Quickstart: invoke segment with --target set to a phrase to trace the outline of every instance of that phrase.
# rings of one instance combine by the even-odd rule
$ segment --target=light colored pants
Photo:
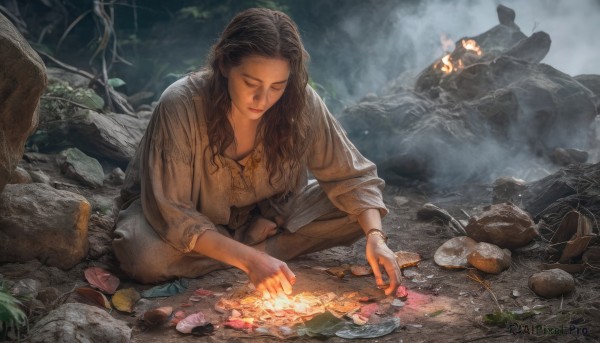
[[[218,269],[223,269],[231,266],[194,252],[184,253],[177,250],[162,240],[147,221],[143,213],[140,198],[119,213],[116,223],[115,237],[113,241],[113,247],[122,270],[134,279],[143,283],[158,283],[167,280],[182,277],[194,278]],[[266,252],[270,255],[284,261],[305,254],[322,250],[336,246],[348,246],[365,235],[355,219],[336,209],[331,204],[327,213],[321,215],[315,220],[291,232],[285,229],[266,240]],[[223,234],[232,237],[225,227],[217,226],[218,230]],[[318,198],[325,202],[322,197],[326,197],[321,190]],[[312,192],[312,198],[318,193]],[[307,203],[300,201],[296,204]],[[295,205],[295,210],[300,209]]]

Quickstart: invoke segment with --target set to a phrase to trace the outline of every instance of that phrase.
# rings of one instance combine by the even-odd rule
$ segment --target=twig
[[[502,313],[504,311],[503,310],[499,303],[495,294],[491,289],[491,287],[489,283],[484,280],[478,275],[472,271],[470,271],[466,276],[473,280],[482,285],[491,295],[498,308]]]
[[[85,77],[99,84],[104,87],[106,83],[93,75],[85,71],[69,65],[64,63],[60,61],[48,54],[40,50],[35,49],[40,55],[45,57],[54,63],[58,66],[63,69],[77,74]],[[116,110],[122,112],[119,112],[125,114],[138,118],[131,107],[124,98],[111,88],[110,87],[109,92],[110,96],[117,106]]]
[[[58,52],[60,48],[62,43],[66,37],[70,32],[84,17],[90,13],[91,13],[91,10],[87,10],[75,19],[67,28],[59,40],[56,47],[56,52]]]

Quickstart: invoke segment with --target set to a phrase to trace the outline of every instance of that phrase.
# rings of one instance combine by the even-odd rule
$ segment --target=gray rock
[[[31,170],[29,173],[32,179],[32,182],[37,183],[50,184],[50,177],[47,175],[42,171],[38,169],[39,170]]]
[[[46,70],[42,61],[26,40],[6,17],[0,14],[0,146],[0,193],[4,189],[23,155],[26,140],[30,134],[34,132],[38,122],[38,111],[40,97],[47,84]]]
[[[98,194],[94,194],[88,198],[89,201],[92,206],[92,211],[107,215],[112,214],[113,198]]]
[[[24,169],[21,167],[17,166],[13,173],[9,183],[14,184],[18,184],[33,183],[32,178],[28,172]]]
[[[58,120],[50,121],[40,125],[40,129],[45,130],[48,142],[68,142],[90,156],[116,162],[120,166],[125,168],[134,155],[138,145],[146,129],[149,119],[139,119],[128,115],[112,113],[99,113],[93,110],[81,109]]]
[[[468,224],[465,228],[468,236],[479,242],[485,242],[497,245],[502,248],[508,248],[510,249],[522,247],[526,245],[539,235],[533,221],[529,215],[518,207],[511,203],[505,203],[501,204],[495,204],[487,207],[485,212],[478,216],[471,217]]]
[[[103,185],[104,175],[103,169],[100,163],[95,159],[88,156],[77,148],[71,148],[61,152],[57,157],[57,161],[62,172],[68,177],[93,188],[99,187]]]
[[[521,200],[522,194],[526,188],[526,181],[512,177],[500,177],[494,181],[493,185],[492,198],[492,203],[495,204],[507,202],[517,203]]]
[[[483,242],[481,242],[476,245],[474,249],[467,257],[467,261],[476,268],[481,271],[492,274],[498,274],[510,267],[511,261],[511,255],[510,251],[506,249],[502,249],[495,245]]]
[[[550,298],[557,297],[571,292],[575,289],[574,279],[571,274],[561,269],[550,269],[532,275],[529,279],[528,284],[529,288],[541,297]]]
[[[475,240],[466,236],[461,236],[450,239],[440,246],[436,251],[434,255],[434,259],[435,263],[442,267],[452,269],[462,269],[467,268],[469,264],[466,257],[471,253],[477,244]]]
[[[129,342],[131,338],[131,328],[127,326],[126,322],[118,320],[114,318],[104,310],[93,306],[79,303],[68,303],[51,312],[34,325],[30,333],[31,343],[53,342],[60,343],[83,342],[108,343]]]
[[[0,196],[0,262],[24,262],[37,258],[45,264],[65,269],[71,268],[78,263],[87,255],[88,247],[88,223],[90,215],[90,204],[83,196],[66,191],[57,190],[45,184],[34,183],[30,184],[7,185],[4,191]]]
[[[12,295],[22,298],[30,298],[32,299],[37,297],[41,287],[40,281],[33,279],[21,279],[12,285],[9,290]]]
[[[113,169],[109,177],[110,182],[115,185],[121,185],[124,183],[125,177],[125,173],[122,169],[117,167],[118,168]]]

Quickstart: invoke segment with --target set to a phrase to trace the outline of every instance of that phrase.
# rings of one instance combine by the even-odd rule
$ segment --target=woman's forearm
[[[248,274],[248,263],[258,251],[255,249],[212,230],[208,230],[199,236],[193,250],[198,253],[238,268]]]
[[[358,216],[358,221],[362,228],[366,235],[371,229],[382,230],[382,224],[380,210],[372,208],[374,209],[368,209],[362,212]]]

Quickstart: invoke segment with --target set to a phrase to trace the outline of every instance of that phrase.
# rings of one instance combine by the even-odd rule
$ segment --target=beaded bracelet
[[[373,228],[368,231],[366,235],[367,239],[370,235],[375,234],[379,234],[387,244],[388,239],[387,235],[381,230]]]

